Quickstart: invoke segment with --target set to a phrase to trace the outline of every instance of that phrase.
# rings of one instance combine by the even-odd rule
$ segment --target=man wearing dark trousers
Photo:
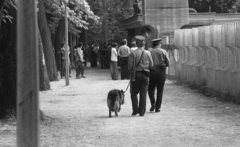
[[[136,115],[139,114],[140,116],[144,116],[146,109],[146,99],[149,82],[149,69],[152,68],[153,64],[153,61],[150,52],[144,49],[145,41],[145,37],[143,36],[136,36],[135,38],[138,49],[135,50],[131,52],[129,59],[129,69],[131,72],[131,88],[130,86],[132,106],[133,111],[132,115]],[[139,100],[139,105],[138,102],[138,93],[140,93]]]
[[[162,102],[162,98],[164,86],[166,78],[166,67],[170,66],[169,65],[169,60],[167,54],[167,52],[163,49],[161,47],[161,43],[162,39],[160,38],[159,38],[152,40],[152,42],[153,44],[151,49],[149,49],[150,52],[152,56],[154,66],[150,70],[150,80],[148,90],[148,94],[150,99],[151,105],[150,111],[160,112]],[[155,100],[155,89],[157,86],[157,100]]]
[[[118,54],[120,58],[121,74],[121,78],[122,80],[127,79],[129,79],[129,75],[128,64],[130,52],[130,48],[127,45],[127,40],[125,39],[122,40],[123,44],[123,45],[119,47]]]

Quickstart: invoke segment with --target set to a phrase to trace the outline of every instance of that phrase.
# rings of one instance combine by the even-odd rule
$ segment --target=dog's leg
[[[111,119],[111,110],[109,108],[109,116]]]
[[[115,116],[118,116],[117,110],[115,110]]]
[[[118,111],[119,113],[121,109],[121,105],[120,104]]]

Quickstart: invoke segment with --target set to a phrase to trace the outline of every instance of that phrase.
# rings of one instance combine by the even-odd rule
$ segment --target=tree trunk
[[[47,72],[45,61],[45,59],[43,51],[43,47],[41,37],[39,32],[38,37],[38,41],[39,57],[39,90],[42,91],[50,90],[50,85],[49,78]]]
[[[5,117],[10,113],[14,114],[14,113],[16,109],[16,68],[17,70],[16,63],[16,14],[16,10],[13,8],[7,8],[8,13],[14,18],[12,22],[13,23],[8,22],[1,25],[0,42],[0,118],[4,118]]]
[[[38,20],[39,28],[42,40],[44,51],[44,53],[46,61],[46,65],[49,78],[50,81],[54,81],[58,80],[57,78],[56,61],[55,63],[54,49],[52,45],[51,38],[51,36],[50,29],[49,29],[46,17],[45,9],[44,0],[39,0],[39,5]]]
[[[64,33],[64,29],[65,25],[64,23],[64,19],[61,19],[59,22],[56,33],[55,34],[55,51],[56,49],[55,54],[57,58],[57,60],[58,70],[61,71],[61,55],[60,53],[61,45],[63,41]]]

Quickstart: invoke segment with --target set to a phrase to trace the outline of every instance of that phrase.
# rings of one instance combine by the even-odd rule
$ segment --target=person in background
[[[136,41],[132,41],[130,45],[131,45],[130,51],[133,51],[137,49]]]
[[[126,79],[129,79],[129,75],[128,64],[130,52],[130,48],[127,45],[127,40],[125,39],[122,40],[123,44],[123,45],[119,47],[118,54],[120,58],[121,75],[121,77],[122,80]]]
[[[85,67],[84,52],[84,48],[82,42],[79,43],[80,48],[79,46],[77,53],[78,52],[80,58],[79,63],[80,63],[79,66],[80,71],[80,75],[82,78],[86,78],[84,75]]]
[[[136,42],[138,49],[131,52],[130,56],[129,57],[129,69],[131,72],[131,86],[130,88],[132,105],[133,111],[132,115],[136,115],[139,113],[140,116],[144,116],[146,109],[146,99],[149,82],[149,69],[153,67],[153,63],[151,53],[148,51],[144,49],[145,43],[145,37],[143,36],[135,36]],[[140,93],[139,100],[139,105],[138,102],[138,93]]]
[[[107,47],[106,60],[107,60],[106,63],[107,68],[110,68],[111,56],[111,50],[112,48],[111,43],[108,43]]]
[[[91,65],[91,44],[90,43],[86,45],[86,51],[87,59],[86,63],[88,63],[88,61]],[[87,67],[87,66],[86,65],[86,67]]]
[[[65,45],[63,42],[61,46],[62,61],[63,64],[62,65],[62,73],[63,77],[64,77],[66,72],[66,68],[65,53],[66,53],[65,49]],[[69,70],[69,77],[71,77],[71,64],[70,57],[69,57],[68,58]],[[68,45],[68,57],[69,55],[70,54],[70,50]]]
[[[84,52],[84,49],[83,44],[84,43],[80,42],[77,47],[74,51],[75,60],[76,74],[76,78],[79,79],[82,77],[83,78],[85,78],[84,74],[85,68]]]
[[[91,50],[91,67],[97,67],[97,62],[98,58],[97,60],[98,56],[98,49],[99,49],[98,45],[94,43],[95,44],[92,44],[90,48]]]
[[[81,48],[80,44],[76,45],[76,46],[74,50],[75,63],[76,75],[76,79],[80,79],[81,78],[80,75],[80,63],[81,65],[80,60],[80,56],[78,52],[79,48]]]
[[[82,50],[83,52],[83,59],[84,59],[83,63],[86,69],[87,65],[87,54],[86,45],[83,44]]]
[[[170,66],[169,65],[169,60],[167,54],[167,52],[163,49],[161,47],[161,43],[162,39],[160,38],[159,38],[152,40],[152,42],[153,44],[151,49],[149,49],[150,53],[151,53],[154,65],[153,68],[150,69],[150,80],[148,90],[148,94],[150,99],[151,105],[150,111],[160,112],[162,102],[162,98],[164,86],[166,78],[166,67]],[[157,86],[157,100],[155,100],[155,90]]]
[[[112,43],[111,54],[110,68],[111,76],[113,80],[118,80],[118,70],[117,66],[118,60],[118,55],[116,47],[117,47],[117,43]]]
[[[107,48],[107,44],[105,41],[100,47],[99,51],[100,63],[100,68],[102,69],[106,68],[106,62],[107,58],[106,60]]]

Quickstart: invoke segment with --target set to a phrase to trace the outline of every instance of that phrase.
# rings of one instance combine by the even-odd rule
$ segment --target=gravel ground
[[[73,71],[69,86],[65,86],[65,80],[61,79],[55,82],[51,82],[51,90],[44,92],[40,92],[40,109],[50,118],[40,123],[40,146],[45,147],[125,147],[130,147],[134,146],[145,147],[236,147],[240,146],[240,106],[230,103],[217,100],[219,99],[204,96],[197,91],[183,85],[178,84],[173,81],[167,81],[165,87],[162,109],[160,113],[149,113],[150,105],[149,99],[147,99],[147,111],[144,117],[135,116],[131,116],[132,110],[129,89],[126,93],[125,98],[125,103],[122,107],[119,117],[115,117],[109,118],[106,98],[108,92],[112,89],[121,89],[125,90],[129,80],[119,80],[115,81],[111,80],[108,69],[87,68],[85,74],[87,78],[83,79],[75,79],[75,72]],[[0,120],[0,147],[16,146],[16,123],[14,119]]]

